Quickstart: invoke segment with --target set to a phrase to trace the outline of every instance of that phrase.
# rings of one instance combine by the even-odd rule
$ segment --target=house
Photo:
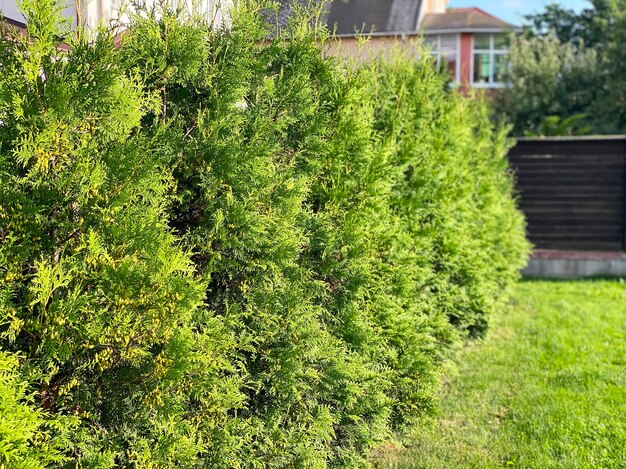
[[[330,52],[354,55],[362,53],[359,45],[359,36],[369,37],[369,53],[377,53],[388,49],[395,44],[403,44],[410,49],[414,47],[422,35],[439,67],[448,69],[452,81],[464,90],[471,87],[478,88],[496,89],[504,86],[502,77],[508,65],[507,56],[506,33],[515,27],[478,8],[447,8],[449,0],[279,0],[279,9],[274,20],[279,28],[284,27],[297,6],[318,5],[322,11],[322,19],[334,33],[335,45]],[[64,14],[76,23],[80,22],[90,27],[108,23],[111,19],[119,17],[122,0],[78,0],[66,8]],[[222,22],[223,6],[232,0],[169,0],[172,5],[181,3],[189,8],[199,8],[201,14],[207,14],[215,24]],[[0,9],[8,22],[20,26],[23,21],[15,0],[0,0]],[[145,0],[148,6],[157,0]]]
[[[441,64],[445,63],[455,83],[476,88],[499,88],[504,86],[503,78],[508,66],[507,33],[517,28],[478,8],[458,8],[448,10],[443,13],[430,12],[424,16],[419,26],[420,31],[431,48],[431,52]]]
[[[431,52],[439,66],[448,68],[452,81],[463,89],[478,88],[496,89],[504,86],[503,75],[508,65],[507,56],[507,33],[516,28],[512,25],[478,8],[448,8],[448,0],[336,0],[322,4],[323,0],[317,0],[322,9],[322,18],[333,33],[337,42],[330,52],[354,55],[363,53],[359,46],[359,36],[369,37],[369,54],[382,52],[397,44],[403,44],[410,49],[414,48],[422,35]],[[311,0],[282,0],[278,16],[278,27],[284,27],[296,3],[302,5]]]
[[[125,17],[121,10],[122,6],[131,3],[121,0],[72,0],[67,2],[68,7],[64,8],[63,15],[71,19],[74,25],[80,23],[90,28],[94,28],[100,25],[107,25],[112,20],[119,20],[124,21]],[[178,5],[185,7],[190,11],[207,15],[216,25],[222,21],[222,11],[221,4],[231,0],[169,0],[169,4],[174,7]],[[18,0],[0,0],[0,12],[8,23],[18,27],[24,27],[24,19],[18,8]],[[148,8],[159,0],[145,0],[145,4]]]

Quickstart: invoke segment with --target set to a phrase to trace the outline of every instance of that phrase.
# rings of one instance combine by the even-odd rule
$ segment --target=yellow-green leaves
[[[43,316],[54,293],[60,289],[68,286],[74,274],[69,268],[66,272],[65,266],[60,263],[54,263],[52,261],[42,260],[34,262],[35,273],[30,283],[31,307],[37,306]]]
[[[50,437],[63,436],[65,456],[78,467],[341,468],[366,467],[369,452],[433,409],[441,360],[461,336],[484,329],[489,313],[499,304],[526,251],[522,221],[511,194],[504,133],[492,127],[483,103],[452,95],[431,65],[406,55],[360,64],[323,55],[327,31],[310,28],[312,15],[301,9],[289,28],[269,40],[263,4],[238,1],[229,28],[217,28],[160,5],[133,17],[118,49],[110,31],[68,33],[69,52],[57,52],[60,40],[41,17],[53,3],[27,3],[43,41],[0,42],[0,350],[21,353],[23,367],[12,367],[17,380],[37,399],[18,398],[50,425]],[[78,423],[69,436],[53,418],[73,417]],[[25,449],[48,451],[46,444]]]
[[[38,469],[43,469],[69,461],[63,454],[69,448],[66,431],[72,427],[72,419],[51,419],[50,415],[38,408],[32,395],[28,389],[29,385],[21,376],[20,370],[23,357],[0,350],[0,420],[0,467]]]

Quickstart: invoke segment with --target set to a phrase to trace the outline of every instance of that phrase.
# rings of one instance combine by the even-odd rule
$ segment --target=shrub
[[[33,405],[33,396],[26,394],[27,384],[20,375],[19,356],[0,351],[0,467],[14,467],[34,469],[48,467],[53,464],[58,464],[66,461],[63,452],[69,447],[66,432],[73,427],[71,420],[64,418],[54,419],[40,409]]]
[[[361,65],[323,55],[326,33],[311,27],[307,16],[270,39],[260,5],[242,2],[231,12],[229,28],[212,26],[178,11],[155,9],[135,16],[118,49],[109,31],[71,33],[58,28],[58,2],[23,2],[34,18],[23,41],[3,41],[0,92],[0,310],[3,316],[1,349],[25,356],[21,378],[36,395],[31,404],[60,419],[72,417],[77,423],[64,454],[73,465],[100,467],[367,467],[368,453],[432,410],[441,361],[461,338],[480,333],[514,281],[527,251],[522,217],[516,209],[506,162],[507,136],[489,122],[484,103],[453,95],[430,64],[400,54]],[[71,47],[66,54],[55,49],[63,36]]]
[[[156,138],[139,132],[140,120],[157,102],[144,93],[137,79],[127,77],[119,64],[110,34],[101,33],[90,42],[85,35],[70,35],[58,25],[59,2],[23,2],[37,19],[28,22],[28,37],[3,42],[0,111],[1,126],[0,179],[0,310],[3,314],[2,349],[21,353],[27,358],[25,376],[39,406],[54,415],[71,415],[80,419],[80,425],[73,434],[74,458],[89,468],[148,462],[164,466],[184,465],[197,454],[197,437],[189,432],[190,423],[172,416],[180,415],[179,374],[195,347],[193,318],[202,300],[202,284],[193,278],[193,266],[188,254],[168,226],[169,195],[175,183],[165,154],[155,148]],[[66,35],[71,50],[59,58],[58,38]]]

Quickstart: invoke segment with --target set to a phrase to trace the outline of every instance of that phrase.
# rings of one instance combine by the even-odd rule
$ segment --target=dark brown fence
[[[529,238],[537,249],[616,251],[626,250],[626,219],[625,214],[626,200],[626,136],[614,137],[591,137],[519,139],[516,146],[510,151],[510,162],[516,174],[518,190],[521,196],[520,207],[527,217]]]

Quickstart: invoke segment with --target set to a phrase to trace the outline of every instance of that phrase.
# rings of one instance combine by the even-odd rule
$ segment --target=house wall
[[[419,36],[414,35],[403,38],[399,36],[371,36],[364,44],[355,37],[340,37],[330,42],[325,54],[355,58],[360,61],[366,61],[377,56],[387,54],[395,47],[401,47],[417,58],[419,51]],[[459,33],[459,53],[458,57],[459,63],[458,69],[459,83],[458,90],[464,94],[469,93],[472,88],[473,37],[473,33]],[[481,88],[482,93],[488,96],[494,96],[500,92],[495,88]]]
[[[460,38],[460,81],[462,89],[468,89],[471,85],[471,76],[473,55],[472,51],[473,47],[473,33],[461,33]]]
[[[417,48],[418,40],[417,36],[406,36],[404,39],[400,36],[371,36],[364,45],[357,38],[351,37],[346,37],[338,38],[332,41],[327,51],[328,55],[335,55],[347,57],[355,57],[362,61],[390,52],[396,47],[401,47],[405,48],[412,54],[417,54]]]
[[[19,12],[16,2],[11,0],[0,0],[0,10],[6,18],[10,18],[19,22],[22,18]]]
[[[21,13],[18,7],[16,0],[0,0],[0,13],[5,17],[21,23],[24,23],[24,18]],[[70,6],[65,8],[63,14],[66,17],[71,18],[75,22],[76,15],[76,11],[74,6]]]
[[[109,20],[117,18],[120,7],[122,2],[118,0],[90,0],[77,5],[77,14],[81,22],[91,27],[95,27],[101,24],[106,24]]]
[[[112,19],[120,19],[123,23],[128,17],[120,12],[121,5],[127,3],[120,0],[89,0],[84,3],[84,14],[83,21],[90,27],[95,27],[101,24],[105,24]],[[204,15],[210,21],[217,23],[221,22],[223,17],[222,13],[223,7],[230,3],[231,0],[169,0],[169,3],[174,7],[181,5],[189,12],[196,14]],[[148,0],[145,2],[148,9],[152,5],[156,3],[156,0]]]
[[[72,18],[75,26],[79,18],[81,22],[89,27],[93,28],[103,24],[105,25],[112,19],[117,19],[120,15],[120,8],[123,3],[127,3],[120,0],[78,0],[68,2],[71,6],[65,9],[64,16]],[[193,0],[170,0],[171,5],[181,4],[185,5],[189,11],[195,10],[197,13],[206,15],[212,21],[219,24],[223,18],[223,11],[230,4],[232,0],[201,0],[197,2]],[[17,0],[0,0],[0,10],[6,17],[20,22],[24,20],[17,6]],[[147,0],[146,3],[148,7],[156,2],[154,0]],[[121,20],[124,21],[127,17],[123,14]],[[193,7],[196,3],[198,6],[198,11]]]

